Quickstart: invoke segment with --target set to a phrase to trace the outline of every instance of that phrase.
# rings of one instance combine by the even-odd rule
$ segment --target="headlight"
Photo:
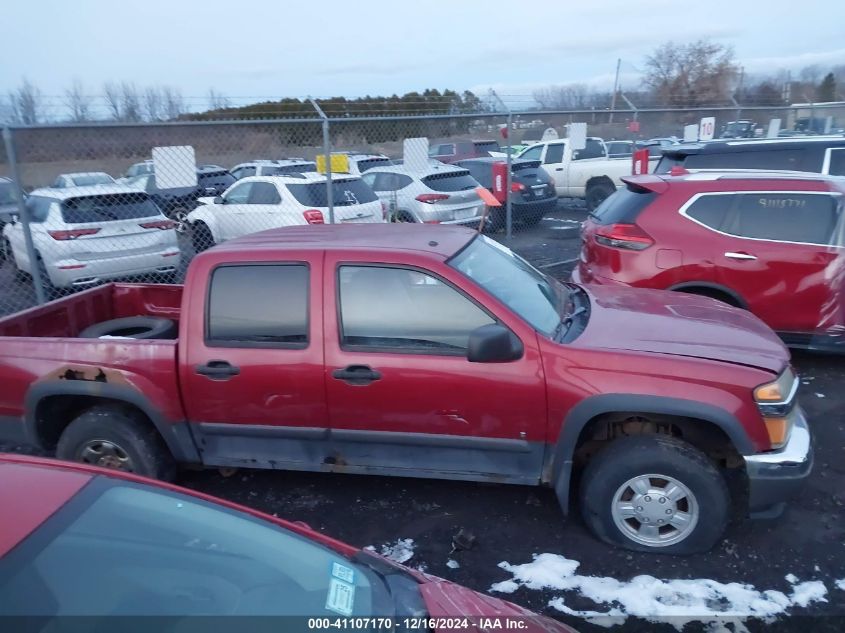
[[[754,398],[766,426],[772,448],[779,448],[786,443],[793,425],[796,396],[799,380],[790,366],[775,381],[758,386],[754,391]]]

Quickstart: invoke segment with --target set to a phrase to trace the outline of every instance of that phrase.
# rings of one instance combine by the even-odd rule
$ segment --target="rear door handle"
[[[353,385],[365,385],[382,378],[381,373],[372,369],[366,365],[351,365],[344,368],[334,370],[332,373],[333,378],[346,382]]]
[[[563,167],[559,167],[554,170],[558,171],[563,171],[564,168]]]
[[[727,258],[738,260],[757,260],[757,256],[743,252],[725,252],[724,255]]]
[[[231,365],[228,361],[222,360],[212,360],[207,363],[198,365],[194,368],[196,373],[207,377],[213,380],[227,380],[232,377],[237,375],[241,372],[238,367]]]

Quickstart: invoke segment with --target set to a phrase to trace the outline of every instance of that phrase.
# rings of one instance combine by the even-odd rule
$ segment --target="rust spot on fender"
[[[128,382],[121,372],[114,370],[104,369],[99,367],[81,366],[63,366],[43,376],[38,382],[56,380],[89,382],[105,384],[128,384]]]

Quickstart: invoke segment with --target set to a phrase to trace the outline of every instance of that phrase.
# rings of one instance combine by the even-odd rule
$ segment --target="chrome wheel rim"
[[[693,532],[698,522],[700,513],[698,502],[689,488],[675,478],[660,474],[645,474],[630,479],[620,486],[613,498],[611,510],[614,522],[619,530],[628,538],[637,543],[651,547],[664,547],[683,541]]]
[[[134,472],[134,466],[132,460],[123,448],[111,441],[99,439],[89,441],[82,445],[78,453],[78,461],[102,467],[130,472]]]
[[[175,228],[176,232],[180,234],[184,234],[187,230],[188,224],[187,218],[188,214],[184,209],[177,209],[173,215],[173,219],[176,225]]]

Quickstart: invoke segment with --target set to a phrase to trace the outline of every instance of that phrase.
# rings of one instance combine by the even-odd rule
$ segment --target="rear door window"
[[[808,194],[777,192],[739,194],[735,212],[725,225],[724,232],[737,236],[765,240],[824,245],[830,245],[841,212],[840,197],[824,194]]]
[[[250,204],[267,204],[272,205],[281,203],[281,198],[275,186],[269,183],[263,182],[254,182],[250,191],[248,202]]]
[[[344,180],[333,180],[333,206],[350,206],[377,201],[378,199],[372,188],[359,178]],[[311,207],[328,207],[327,187],[325,182],[300,183],[288,184],[287,188],[300,204]]]
[[[480,184],[473,178],[468,170],[457,171],[441,174],[435,174],[424,177],[422,180],[425,185],[434,191],[447,192],[452,192],[475,189]]]
[[[246,265],[224,266],[215,269],[212,275],[209,294],[206,324],[206,339],[211,347],[216,343],[222,346],[241,346],[245,344],[305,347],[308,340],[308,300],[309,272],[307,266],[297,264],[275,265]]]
[[[605,149],[602,142],[596,139],[587,139],[586,144],[584,148],[573,152],[573,160],[581,160],[593,158],[600,158],[605,156]]]
[[[721,230],[729,211],[735,203],[737,198],[737,194],[708,194],[699,196],[686,210],[684,214],[704,225],[715,230]]]
[[[69,199],[63,202],[61,206],[63,220],[69,224],[94,223],[153,217],[161,214],[158,208],[147,195],[140,192],[136,193],[88,196]]]
[[[599,206],[590,216],[596,224],[605,225],[619,223],[634,223],[642,211],[657,197],[656,193],[642,189],[629,187],[617,191],[602,202]]]

